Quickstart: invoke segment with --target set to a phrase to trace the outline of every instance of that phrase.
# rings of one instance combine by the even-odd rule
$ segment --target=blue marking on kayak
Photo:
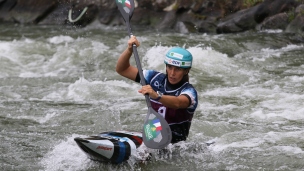
[[[119,154],[120,154],[117,160],[117,164],[118,163],[124,162],[123,161],[125,157],[126,151],[125,150],[126,148],[124,143],[119,141],[118,142],[119,146],[120,146],[119,150],[120,150]]]

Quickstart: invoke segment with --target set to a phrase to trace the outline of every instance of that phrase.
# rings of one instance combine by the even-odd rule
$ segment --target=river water
[[[181,34],[133,28],[133,32],[142,43],[138,50],[144,69],[153,69],[165,71],[163,61],[164,55],[169,48],[176,45],[186,47],[194,55],[194,65],[190,72],[190,82],[196,87],[199,97],[199,104],[194,117],[188,140],[168,147],[169,153],[158,155],[156,150],[150,150],[153,155],[152,160],[146,163],[136,163],[132,160],[120,165],[104,164],[92,161],[79,149],[73,139],[97,134],[104,131],[122,130],[141,131],[147,110],[144,98],[137,91],[141,86],[118,75],[115,71],[115,63],[120,53],[125,49],[128,38],[125,27],[107,27],[94,24],[85,28],[69,28],[57,26],[28,26],[0,25],[0,160],[1,170],[7,171],[16,170],[44,170],[49,171],[62,170],[66,171],[89,170],[168,170],[186,170],[190,171],[201,170],[271,170],[304,171],[304,43],[297,42],[294,35],[285,34],[278,30],[270,30],[263,32],[249,32],[237,34],[216,35],[200,34]]]

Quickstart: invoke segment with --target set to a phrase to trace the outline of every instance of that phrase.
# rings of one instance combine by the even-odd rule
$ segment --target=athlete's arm
[[[139,70],[135,67],[130,65],[130,57],[132,56],[133,52],[133,44],[135,44],[138,48],[140,44],[138,41],[135,36],[131,36],[131,37],[128,42],[128,46],[120,56],[118,59],[116,66],[116,72],[125,77],[135,81],[138,71]]]
[[[166,95],[162,95],[161,99],[158,101],[160,102],[165,106],[170,108],[177,109],[181,109],[188,108],[191,104],[191,98],[186,95],[182,94],[182,95],[175,97],[177,96]],[[158,96],[158,94],[154,91],[150,85],[145,85],[147,86],[143,86],[142,89],[138,90],[139,93],[145,94],[149,94],[149,95],[152,99],[156,99]]]
[[[182,94],[182,95],[177,96],[163,95],[159,101],[160,102],[165,106],[170,108],[177,109],[181,109],[188,108],[190,105],[191,104],[189,98],[185,95]]]

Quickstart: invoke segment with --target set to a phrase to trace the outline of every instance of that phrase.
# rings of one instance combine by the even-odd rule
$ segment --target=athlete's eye
[[[178,71],[182,71],[184,69],[182,68],[176,67],[177,72]]]

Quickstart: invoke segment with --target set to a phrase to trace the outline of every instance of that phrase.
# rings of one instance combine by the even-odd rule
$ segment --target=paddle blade
[[[135,7],[134,0],[116,0],[116,4],[123,17],[125,21],[125,22],[129,22],[133,14],[134,9]]]
[[[149,107],[147,116],[143,129],[143,139],[144,143],[148,148],[157,149],[162,149],[166,147],[170,142],[171,144],[172,135],[171,130],[168,124],[164,118],[160,114],[155,111],[154,111],[152,107]]]

